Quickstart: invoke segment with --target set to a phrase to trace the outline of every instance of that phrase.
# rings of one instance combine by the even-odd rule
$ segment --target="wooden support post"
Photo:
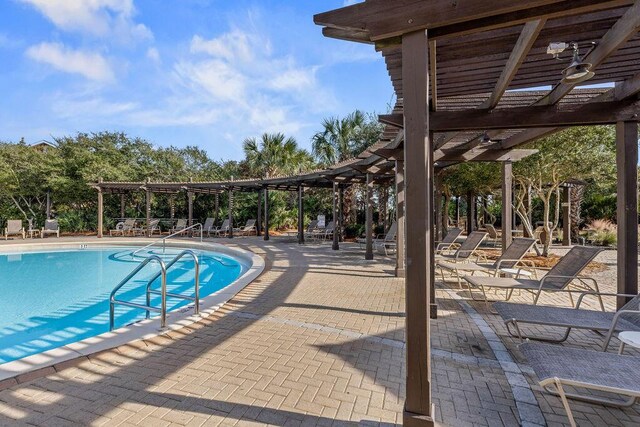
[[[233,232],[233,190],[230,188],[228,191],[228,222],[229,224],[228,235],[229,239],[234,237]]]
[[[98,188],[98,194],[97,207],[98,211],[97,224],[97,237],[102,239],[103,235],[103,213],[104,209],[103,196],[102,188]],[[98,178],[98,183],[102,183],[102,178]]]
[[[434,175],[435,185],[435,189],[432,193],[434,197],[433,204],[434,202],[434,239],[438,241],[441,240],[441,223],[440,219],[442,202],[441,183],[442,180],[438,173]]]
[[[374,257],[373,252],[373,232],[374,234],[373,225],[373,186],[374,188],[373,179],[373,174],[367,172],[366,177],[366,220],[365,224],[366,242],[365,260],[373,260]]]
[[[563,246],[571,246],[571,186],[566,186],[562,188],[563,192],[562,207],[563,221]]]
[[[338,222],[337,227],[339,238],[339,242],[343,242],[344,226],[344,189],[343,185],[338,184],[339,192],[339,199],[338,218]]]
[[[267,188],[264,188],[263,193],[264,191],[264,238],[263,236],[264,241],[268,241],[270,240],[269,229],[269,192]]]
[[[482,196],[483,219],[483,224],[485,224],[485,225],[489,223],[490,219],[488,211],[488,197],[489,196],[486,195]]]
[[[219,195],[217,192],[214,197],[214,224],[216,227],[218,223],[219,207]]]
[[[337,233],[338,225],[338,183],[334,181],[332,189],[333,215],[332,215],[334,223],[332,250],[339,250],[339,237]]]
[[[467,195],[467,235],[474,231],[475,208],[475,198],[471,190]]]
[[[617,187],[617,287],[618,293],[638,295],[638,196],[637,192],[638,178],[637,170],[638,164],[638,124],[634,122],[618,122],[616,128]],[[618,310],[627,302],[629,298],[620,297],[617,301]]]
[[[262,189],[259,189],[257,195],[257,199],[258,203],[257,210],[256,234],[257,237],[261,236],[262,230]]]
[[[404,178],[404,160],[396,160],[395,165],[396,206],[396,221],[397,225],[396,244],[396,266],[395,271],[396,277],[405,277],[405,201]]]
[[[120,195],[120,219],[123,220],[124,220],[125,216],[125,194],[123,193],[121,194]]]
[[[429,65],[428,38],[425,30],[402,35],[402,56],[403,60],[402,75],[404,87],[405,177],[405,223],[411,225],[411,233],[406,233],[406,352],[406,397],[402,422],[406,426],[434,426],[431,396],[430,329],[430,320],[428,314],[431,284],[431,245],[433,229],[433,202],[431,196],[433,184],[432,167],[432,143],[429,139]]]
[[[151,191],[147,189],[146,192],[145,196],[146,204],[146,220],[147,234],[149,238],[151,235],[151,229],[150,225],[151,221],[151,199],[152,195]]]
[[[47,190],[46,197],[46,219],[51,219],[51,197],[50,190]]]
[[[432,149],[428,149],[429,153],[428,157],[429,161],[428,165],[431,178],[435,185],[427,187],[427,196],[429,200],[435,201],[436,207],[433,211],[434,216],[432,219],[432,224],[435,222],[434,232],[428,233],[428,248],[430,249],[428,253],[429,257],[428,261],[430,278],[429,299],[429,315],[430,319],[437,319],[437,305],[435,295],[435,243],[438,230],[439,217],[440,213],[441,196],[439,195],[434,199],[434,194],[439,192],[438,190],[440,183],[435,183],[438,179],[435,174],[434,163],[434,158]],[[429,130],[428,136],[430,144],[433,144],[434,138],[434,132]]]
[[[511,243],[512,241],[512,185],[513,181],[512,168],[512,162],[503,162],[502,165],[502,251],[504,252]]]
[[[455,209],[456,221],[456,227],[460,228],[460,196],[456,196],[456,205]]]
[[[172,219],[172,221],[175,217],[175,197],[172,193],[169,197],[170,211],[170,219]]]
[[[188,212],[188,226],[192,226],[193,224],[193,200],[194,194],[190,191],[187,192]]]
[[[303,200],[303,187],[298,185],[298,244],[304,244],[304,221]],[[337,233],[337,229],[335,229],[333,233]]]

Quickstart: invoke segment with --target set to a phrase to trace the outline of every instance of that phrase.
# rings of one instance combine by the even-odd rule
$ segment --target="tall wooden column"
[[[264,188],[263,193],[264,191],[264,238],[263,236],[264,241],[266,241],[270,240],[269,229],[269,192],[267,188]]]
[[[631,294],[638,294],[638,199],[637,190],[638,178],[637,174],[638,160],[638,122],[618,122],[616,128],[617,187],[617,287],[618,293]],[[627,298],[619,297],[616,306],[620,309],[626,302]]]
[[[563,225],[563,246],[571,246],[571,187],[568,185],[562,188],[562,203]]]
[[[502,251],[504,252],[511,243],[512,241],[512,186],[513,182],[512,167],[512,162],[503,162],[502,165]]]
[[[175,216],[175,197],[172,193],[169,197],[170,211],[170,219],[172,219],[173,220]],[[173,222],[172,225],[173,227]]]
[[[474,231],[475,208],[475,198],[471,190],[467,195],[467,235]]]
[[[103,193],[101,188],[99,186],[98,190],[97,207],[98,211],[97,222],[97,237],[102,239],[103,235],[103,220],[104,212]],[[102,178],[98,178],[98,183],[102,183]]]
[[[233,239],[233,190],[230,188],[228,191],[228,224],[229,222],[228,237]]]
[[[455,208],[456,222],[456,227],[459,228],[460,228],[460,196],[456,196],[456,204]]]
[[[337,227],[339,238],[339,242],[343,242],[344,224],[344,186],[339,184],[338,186],[339,192],[339,197],[338,218],[338,222]]]
[[[192,226],[193,224],[193,193],[190,191],[187,192],[188,213],[188,226]]]
[[[46,219],[51,219],[51,194],[50,190],[47,190],[46,197]]]
[[[258,203],[257,210],[256,231],[256,236],[261,236],[262,228],[262,189],[260,189],[257,194],[257,199]]]
[[[219,208],[219,193],[216,193],[214,196],[214,223],[217,227],[218,222]]]
[[[435,242],[438,231],[439,213],[440,208],[438,207],[432,211],[433,215],[431,219],[433,228],[431,232],[428,235],[427,240],[428,247],[430,248],[428,261],[430,278],[429,283],[430,283],[429,292],[429,315],[430,319],[437,319],[437,307],[435,295]],[[435,174],[433,155],[432,151],[428,146],[429,156],[429,170],[434,186],[427,186],[427,196],[429,200],[433,201],[433,205],[440,204],[441,202],[441,197],[434,198],[438,184],[436,184],[437,178]],[[428,136],[428,140],[431,144],[434,140],[434,135],[433,131],[429,131]]]
[[[370,173],[366,173],[366,220],[365,227],[366,239],[366,243],[365,260],[373,260],[374,257],[373,252],[373,175]]]
[[[397,248],[396,253],[396,266],[395,271],[396,277],[405,277],[405,201],[404,178],[404,160],[396,160],[395,165],[396,206],[396,222],[397,226],[396,243]]]
[[[440,220],[442,200],[441,183],[442,180],[440,176],[434,174],[435,187],[434,196],[434,239],[439,241],[441,238],[441,222]]]
[[[337,232],[338,228],[338,216],[339,218],[338,209],[338,183],[334,181],[332,189],[333,213],[334,228],[333,237],[332,250],[339,250],[339,237]]]
[[[432,264],[429,262],[433,248],[430,244],[433,230],[433,205],[431,195],[433,185],[432,162],[432,143],[429,139],[429,111],[428,38],[425,30],[402,35],[402,54],[403,62],[402,75],[404,87],[405,177],[405,222],[411,225],[411,233],[406,234],[406,376],[406,397],[402,424],[406,426],[433,426],[431,395],[430,329],[430,322],[428,311],[430,296]]]
[[[120,194],[120,217],[122,221],[125,217],[125,193],[121,193],[123,194]]]
[[[298,244],[304,244],[304,221],[303,200],[303,187],[298,185]],[[337,229],[333,232],[337,234]]]
[[[151,234],[151,229],[150,225],[151,221],[151,199],[152,195],[151,191],[147,188],[145,196],[146,206],[146,220],[147,234],[150,238]]]

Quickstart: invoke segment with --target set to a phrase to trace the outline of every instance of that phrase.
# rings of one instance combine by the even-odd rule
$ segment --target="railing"
[[[194,229],[199,227],[200,233],[200,242],[204,241],[203,240],[203,226],[200,222],[191,226],[185,228],[167,236],[160,238],[147,245],[132,252],[131,255],[133,257],[138,253],[151,247],[155,245],[160,242],[162,242],[162,247],[163,253],[165,253],[166,245],[166,240],[173,237]]]
[[[194,297],[175,293],[164,292],[165,296],[193,301],[195,306],[195,313],[199,315],[199,260],[197,255],[191,250],[185,250],[179,254],[171,261],[166,266],[167,272],[174,264],[185,256],[188,255],[192,257],[194,262],[194,268],[195,278],[194,282],[195,292]],[[160,271],[149,280],[146,286],[146,302],[148,307],[150,304],[151,294],[162,294],[162,290],[155,290],[151,289],[152,283],[163,273]],[[146,318],[150,318],[150,312],[147,310]]]
[[[161,320],[161,327],[165,327],[166,323],[166,298],[167,294],[166,287],[166,266],[163,260],[159,256],[153,255],[147,258],[116,286],[112,291],[110,295],[110,331],[113,331],[114,325],[115,304],[146,310],[148,316],[150,311],[160,312]],[[161,308],[152,307],[150,304],[145,305],[122,300],[118,300],[114,297],[118,291],[141,270],[152,261],[158,262],[161,269],[160,273],[162,277],[161,286]]]

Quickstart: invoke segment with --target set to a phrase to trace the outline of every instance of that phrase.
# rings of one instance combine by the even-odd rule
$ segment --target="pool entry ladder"
[[[191,250],[185,250],[181,252],[168,263],[165,263],[163,259],[156,255],[152,255],[143,260],[138,266],[113,289],[110,295],[110,331],[113,331],[114,327],[115,304],[146,310],[146,319],[150,318],[151,311],[160,313],[161,327],[166,327],[167,297],[189,300],[194,302],[195,309],[195,313],[199,314],[199,261],[196,253]],[[195,292],[194,297],[176,293],[167,292],[167,271],[181,259],[186,256],[191,256],[194,262],[194,273],[195,277],[194,282]],[[147,283],[145,288],[146,298],[146,304],[141,304],[119,299],[116,299],[116,293],[147,265],[152,262],[158,263],[160,267],[160,271],[151,278]],[[151,294],[157,294],[161,296],[161,302],[160,307],[155,307],[151,305]],[[159,276],[161,279],[161,286],[160,290],[151,289],[152,284]]]

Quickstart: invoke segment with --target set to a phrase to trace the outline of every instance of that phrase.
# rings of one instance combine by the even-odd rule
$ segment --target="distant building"
[[[30,145],[35,149],[44,152],[48,151],[49,149],[53,149],[57,148],[57,145],[51,142],[44,140],[40,140]]]

